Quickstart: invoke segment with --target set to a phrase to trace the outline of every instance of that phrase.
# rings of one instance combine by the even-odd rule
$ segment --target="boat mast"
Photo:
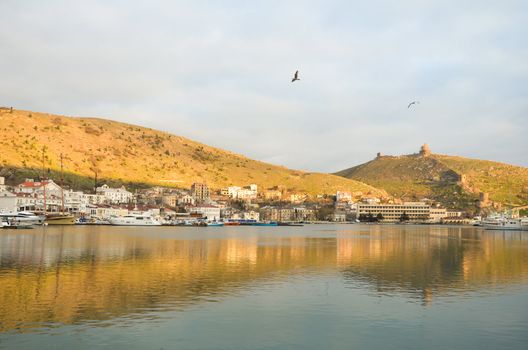
[[[61,214],[64,214],[64,199],[63,180],[63,155],[61,152],[60,156],[61,168],[61,176],[60,180],[61,192]]]
[[[42,153],[42,177],[41,181],[43,185],[43,202],[44,206],[43,211],[44,215],[46,215],[46,184],[44,180],[45,180],[45,157],[45,149],[43,146]]]

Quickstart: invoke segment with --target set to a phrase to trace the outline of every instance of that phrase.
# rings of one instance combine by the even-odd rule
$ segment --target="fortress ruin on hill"
[[[431,155],[432,153],[430,148],[428,144],[424,143],[420,148],[419,152],[411,155],[426,157]],[[390,155],[385,155],[380,152],[377,152],[376,157],[376,159],[383,158],[383,157],[390,158],[397,158],[409,156],[407,155],[394,156]]]

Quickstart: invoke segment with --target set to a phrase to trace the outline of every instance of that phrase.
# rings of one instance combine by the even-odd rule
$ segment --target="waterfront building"
[[[260,216],[259,212],[251,210],[251,211],[244,212],[242,218],[245,220],[253,220],[258,221],[260,220]]]
[[[132,202],[134,197],[132,193],[126,190],[124,186],[117,188],[112,188],[105,184],[102,186],[96,188],[96,193],[104,196],[107,203],[112,204],[123,204]]]
[[[454,218],[462,218],[463,216],[463,212],[461,211],[447,210],[446,214],[447,218],[453,219]]]
[[[345,222],[346,220],[346,212],[336,211],[334,213],[330,215],[330,221],[337,222]]]
[[[430,208],[430,212],[429,221],[434,223],[438,223],[443,221],[446,217],[447,219],[447,209],[445,208]]]
[[[0,192],[5,191],[7,190],[7,186],[5,184],[5,178],[1,176],[0,177]]]
[[[101,219],[107,219],[111,217],[120,217],[125,216],[129,214],[129,210],[126,208],[122,208],[122,207],[105,204],[98,205],[88,205],[86,212],[89,216],[94,217]]]
[[[204,204],[200,205],[192,206],[189,207],[189,212],[192,214],[199,214],[204,218],[211,221],[215,221],[220,219],[220,208],[216,206]]]
[[[294,207],[293,210],[293,220],[296,221],[315,221],[316,219],[316,211],[315,209],[311,209],[304,207]]]
[[[430,215],[430,206],[421,202],[408,202],[401,204],[377,204],[357,203],[357,215],[359,216],[366,215],[364,216],[370,215],[377,217],[380,213],[383,217],[382,221],[389,222],[398,222],[405,212],[410,221],[419,222],[429,221]]]

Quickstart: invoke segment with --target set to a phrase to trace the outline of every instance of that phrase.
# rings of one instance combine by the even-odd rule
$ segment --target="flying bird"
[[[300,80],[298,77],[298,70],[297,70],[294,75],[293,80],[292,78],[292,83],[296,81],[296,80]]]
[[[415,105],[421,103],[418,101],[414,101],[408,104],[408,108],[412,107],[411,106],[411,105]]]

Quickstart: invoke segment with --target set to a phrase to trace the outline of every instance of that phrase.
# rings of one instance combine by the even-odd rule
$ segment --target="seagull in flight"
[[[415,105],[421,103],[418,101],[412,101],[412,102],[408,104],[408,108],[412,107],[411,106],[411,105]]]
[[[292,78],[292,83],[296,81],[296,80],[300,80],[298,77],[298,73],[299,71],[297,70],[294,75],[293,80]]]

